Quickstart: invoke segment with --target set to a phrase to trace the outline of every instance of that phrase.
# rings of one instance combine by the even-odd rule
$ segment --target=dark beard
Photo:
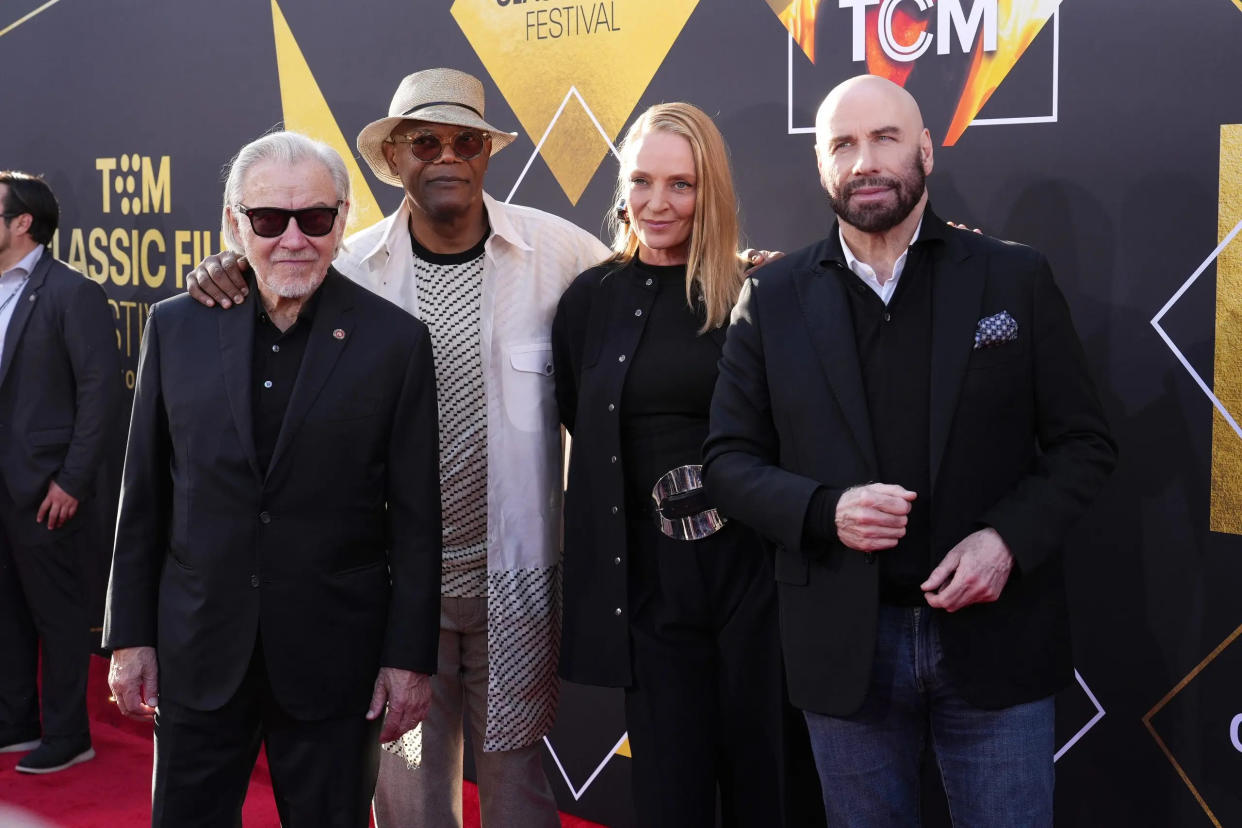
[[[850,181],[839,196],[828,190],[829,201],[834,212],[841,221],[867,233],[881,233],[891,229],[906,219],[918,203],[925,190],[925,173],[917,149],[902,177],[877,176]],[[889,187],[896,193],[896,201],[892,205],[874,204],[852,207],[849,196],[857,189],[878,186]]]

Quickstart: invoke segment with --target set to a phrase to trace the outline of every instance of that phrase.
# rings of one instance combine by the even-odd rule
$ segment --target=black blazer
[[[425,325],[331,269],[323,283],[302,362],[269,468],[264,475],[257,465],[252,435],[251,368],[255,313],[250,306],[226,312],[210,309],[183,295],[153,305],[142,344],[104,628],[105,647],[156,646],[162,697],[202,711],[216,709],[236,693],[260,634],[274,697],[290,715],[303,720],[363,713],[368,706],[373,682],[381,665],[433,674],[438,643],[441,545],[437,410],[430,339]]]
[[[123,393],[121,368],[113,315],[102,287],[56,259],[45,248],[15,304],[5,336],[0,368],[0,477],[18,509],[32,515],[45,496],[51,479],[79,501],[90,498],[110,440],[115,439]],[[25,519],[17,521],[18,542],[36,542],[47,537],[46,527]],[[76,518],[59,531],[70,532],[82,522]]]
[[[931,397],[929,401],[930,492],[932,552],[937,561],[962,538],[983,526],[995,527],[1013,552],[1016,565],[1000,600],[942,615],[944,656],[964,698],[981,707],[996,708],[1045,697],[1069,681],[1072,671],[1060,551],[1066,535],[1102,485],[1115,462],[1115,450],[1068,309],[1043,256],[1030,248],[947,227],[928,208],[917,244],[928,246],[932,277]],[[724,511],[754,526],[775,545],[783,643],[792,701],[799,707],[828,715],[848,715],[860,706],[867,690],[875,642],[879,566],[840,543],[804,543],[803,526],[809,500],[817,487],[843,488],[879,479],[844,280],[845,261],[835,224],[828,238],[761,269],[748,281],[733,315],[712,407],[711,434],[705,447],[707,486]],[[973,348],[977,322],[1007,310],[1018,323],[1017,340],[979,351]]]
[[[630,686],[631,678],[628,583],[627,514],[620,430],[621,396],[631,361],[617,358],[636,353],[659,289],[651,278],[632,264],[607,262],[583,272],[566,290],[558,305],[552,331],[557,403],[561,420],[573,438],[564,508],[563,609],[564,618],[559,668],[567,680],[602,686]],[[720,328],[706,333],[721,347],[726,333]]]

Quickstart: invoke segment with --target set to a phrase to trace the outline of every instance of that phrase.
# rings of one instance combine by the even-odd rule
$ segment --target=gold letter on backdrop
[[[1237,419],[1242,416],[1242,238],[1238,238],[1219,253],[1216,263],[1217,283],[1214,374],[1213,391],[1224,407]],[[1210,525],[1212,531],[1242,534],[1242,439],[1214,407]],[[1242,219],[1242,123],[1221,126],[1218,237],[1222,241]]]

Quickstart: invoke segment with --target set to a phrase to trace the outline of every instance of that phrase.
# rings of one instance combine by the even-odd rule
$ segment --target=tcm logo
[[[166,155],[160,157],[157,165],[152,158],[135,154],[122,155],[118,158],[110,157],[96,158],[95,168],[101,174],[102,194],[102,213],[112,212],[114,198],[118,203],[121,213],[127,215],[137,215],[145,213],[169,213],[171,201],[171,166],[170,157]]]
[[[1238,714],[1232,719],[1230,727],[1230,738],[1232,745],[1237,752],[1242,753],[1242,714]]]
[[[1063,0],[813,0],[765,0],[814,67],[807,86],[826,91],[845,75],[864,71],[903,86],[915,75],[925,92],[919,103],[934,135],[942,135],[944,146],[953,146],[968,127],[977,122],[1016,124],[1057,122],[1057,25],[1053,24],[1050,55],[1051,67],[1048,97],[1028,89],[1005,103],[1018,111],[1004,117],[976,121],[976,117],[1048,23],[1056,17]],[[792,93],[795,62],[790,48],[790,88]],[[803,106],[818,106],[818,101],[803,101]]]
[[[921,57],[936,43],[938,55],[949,55],[955,41],[961,53],[969,53],[982,28],[982,51],[994,53],[997,49],[998,0],[975,0],[967,13],[960,0],[844,0],[839,0],[839,8],[852,10],[852,61],[859,62],[866,60],[868,9],[879,5],[876,32],[880,47],[888,58],[899,63],[913,62]],[[911,6],[916,6],[923,18],[903,19],[905,15],[899,16],[895,24],[894,16],[904,1],[905,7],[902,11],[908,14]],[[935,13],[936,35],[926,30],[933,8]],[[907,42],[903,38],[912,36],[913,40]]]

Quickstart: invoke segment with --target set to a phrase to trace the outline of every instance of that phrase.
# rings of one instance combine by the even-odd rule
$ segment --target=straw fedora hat
[[[397,186],[403,186],[402,181],[391,172],[382,151],[382,145],[396,125],[406,120],[416,120],[481,129],[491,134],[491,155],[514,141],[518,134],[499,130],[484,121],[484,96],[482,83],[472,75],[453,69],[437,68],[417,72],[404,78],[393,97],[386,117],[372,122],[362,129],[357,138],[356,145],[362,157],[381,181]]]

